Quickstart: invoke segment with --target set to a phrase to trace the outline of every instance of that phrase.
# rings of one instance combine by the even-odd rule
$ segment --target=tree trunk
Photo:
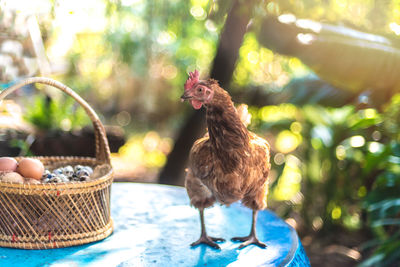
[[[213,62],[213,66],[211,72],[211,77],[219,81],[221,86],[226,89],[229,85],[234,71],[236,62],[239,54],[239,49],[242,43],[245,32],[246,33],[247,27],[252,15],[255,1],[245,1],[235,0],[228,14],[223,31],[222,31],[216,55]],[[186,167],[189,153],[192,145],[195,140],[205,133],[205,113],[203,109],[192,113],[188,118],[177,137],[174,147],[169,156],[166,164],[160,173],[159,178],[159,182],[163,184],[184,185],[184,171]]]

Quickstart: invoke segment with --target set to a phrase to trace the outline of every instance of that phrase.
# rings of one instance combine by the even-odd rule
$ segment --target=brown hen
[[[225,240],[219,238],[209,237],[206,232],[204,220],[204,209],[210,207],[217,201],[226,205],[241,200],[242,204],[253,210],[251,233],[245,237],[236,237],[231,240],[244,242],[239,247],[240,249],[252,243],[261,247],[267,246],[259,241],[256,235],[256,227],[257,211],[267,208],[268,178],[270,167],[270,148],[268,142],[245,128],[248,122],[247,107],[241,105],[239,112],[234,106],[228,93],[219,86],[218,82],[212,79],[204,80],[199,80],[199,72],[191,73],[185,84],[185,91],[181,98],[183,101],[188,99],[195,109],[200,109],[203,105],[206,109],[206,118],[208,131],[203,138],[197,140],[191,149],[185,184],[192,205],[199,209],[201,224],[201,237],[190,245],[195,246],[203,243],[216,248],[220,248],[216,242]]]

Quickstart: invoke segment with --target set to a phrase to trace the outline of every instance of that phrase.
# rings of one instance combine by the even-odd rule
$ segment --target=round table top
[[[191,249],[190,244],[198,239],[200,234],[200,221],[198,211],[189,205],[189,200],[184,188],[178,187],[154,184],[122,183],[114,183],[112,187],[111,200],[112,217],[114,222],[114,231],[112,235],[101,241],[80,246],[45,250],[27,250],[7,248],[0,248],[0,266],[148,266],[244,266],[310,266],[307,257],[296,233],[291,227],[273,213],[267,210],[259,212],[257,224],[257,233],[260,240],[267,244],[267,248],[263,249],[253,245],[238,250],[240,243],[229,241],[232,237],[249,235],[251,223],[251,211],[237,202],[229,207],[217,205],[205,210],[205,220],[207,233],[212,236],[221,237],[228,240],[220,244],[221,250],[217,250],[202,244]]]

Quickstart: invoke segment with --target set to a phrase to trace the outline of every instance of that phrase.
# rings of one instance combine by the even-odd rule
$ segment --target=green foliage
[[[368,211],[368,224],[372,229],[376,236],[375,245],[376,243],[376,249],[372,257],[368,260],[364,262],[361,266],[390,266],[400,261],[400,240],[400,196],[399,192],[400,184],[400,140],[399,125],[392,122],[400,117],[399,106],[400,95],[393,97],[392,101],[385,110],[385,119],[383,126],[392,137],[392,141],[387,142],[380,153],[379,158],[380,166],[383,171],[376,179],[373,184],[371,190],[365,199],[363,207]]]
[[[164,77],[171,79],[174,84],[177,78],[180,84],[184,81],[187,67],[207,68],[214,54],[217,37],[217,31],[222,25],[221,18],[227,13],[217,13],[207,20],[207,13],[212,7],[213,1],[171,1],[159,0],[157,1],[138,1],[133,5],[126,5],[123,1],[107,2],[107,14],[109,25],[106,34],[106,40],[111,46],[113,50],[118,52],[119,60],[129,66],[135,75],[144,76],[160,75],[151,68],[154,60],[162,60],[164,66],[171,64],[178,69],[175,75]],[[223,1],[224,5],[222,11],[226,10],[226,5],[231,1]]]
[[[10,142],[11,147],[19,148],[20,150],[20,151],[19,155],[26,156],[34,156],[32,152],[30,150],[29,145],[26,141],[17,139],[12,139]]]
[[[42,95],[34,96],[32,104],[27,104],[26,111],[24,117],[27,121],[31,123],[41,130],[54,130],[59,129],[67,131],[74,129],[78,129],[90,123],[89,119],[82,107],[77,106],[75,101],[71,98],[61,98],[56,101],[48,97]]]
[[[400,96],[387,97],[399,88],[395,71],[398,64],[398,42],[393,36],[400,33],[397,22],[400,14],[398,1],[334,1],[306,0],[278,1],[267,2],[263,9],[268,16],[261,19],[268,20],[270,16],[290,13],[301,19],[308,19],[342,26],[335,27],[301,21],[285,29],[272,25],[268,34],[258,38],[264,45],[268,43],[276,51],[298,57],[325,80],[343,89],[347,96],[337,91],[320,87],[315,90],[307,83],[300,84],[302,77],[294,80],[295,72],[289,75],[288,84],[281,93],[282,99],[299,105],[295,116],[281,117],[283,106],[274,106],[276,114],[267,113],[270,118],[263,116],[267,107],[250,109],[256,118],[253,126],[255,130],[260,129],[277,138],[272,140],[276,149],[273,159],[279,177],[273,185],[272,196],[275,200],[288,200],[293,204],[281,213],[299,212],[309,231],[331,232],[338,229],[367,229],[374,233],[374,239],[364,245],[364,249],[373,249],[373,254],[369,259],[365,259],[361,266],[397,266],[400,261],[400,228],[399,187],[400,159],[399,154]],[[238,82],[261,84],[263,80],[271,80],[269,90],[278,91],[285,82],[276,87],[276,82],[289,73],[292,65],[289,58],[277,59],[277,55],[251,41],[245,40],[237,71]],[[357,107],[353,102],[356,96],[353,92],[361,92],[369,89],[370,100],[381,105],[378,109]],[[314,38],[310,44],[299,45],[295,38],[300,28],[306,33],[312,33]],[[368,41],[359,33],[346,31],[344,26],[378,35]],[[253,53],[269,54],[268,60],[254,61]],[[272,81],[267,75],[278,73]],[[314,104],[333,106],[338,108],[321,107]],[[322,26],[317,32],[312,26]],[[257,67],[266,72],[256,72]],[[293,169],[293,161],[297,167]]]
[[[370,242],[369,248],[376,248],[372,258],[365,262],[363,266],[387,266],[400,260],[398,252],[400,244],[395,237],[400,237],[400,195],[398,189],[400,185],[400,152],[399,125],[394,122],[400,115],[399,108],[399,95],[395,95],[382,112],[371,108],[357,109],[351,105],[335,108],[331,108],[314,105],[299,107],[287,104],[264,107],[258,110],[253,107],[249,109],[255,119],[251,127],[259,128],[276,136],[273,145],[276,150],[273,156],[274,169],[279,171],[279,177],[272,187],[272,198],[276,201],[289,200],[292,204],[282,213],[299,212],[310,231],[318,231],[329,232],[339,227],[354,230],[365,228],[371,229],[377,239]]]
[[[168,1],[164,0],[150,1],[126,1],[118,0],[116,1],[103,1],[104,7],[104,32],[90,32],[77,35],[77,39],[69,53],[70,61],[70,68],[68,73],[64,78],[72,88],[84,93],[85,97],[93,100],[92,105],[100,110],[103,114],[111,111],[113,115],[123,112],[136,113],[129,125],[120,125],[129,127],[141,125],[142,128],[152,129],[155,125],[169,129],[172,116],[173,127],[177,127],[182,116],[182,105],[177,101],[182,92],[182,86],[187,76],[188,71],[193,71],[196,67],[206,77],[215,53],[218,40],[218,34],[223,25],[227,13],[233,1],[220,1],[198,0],[186,1],[180,0]]]

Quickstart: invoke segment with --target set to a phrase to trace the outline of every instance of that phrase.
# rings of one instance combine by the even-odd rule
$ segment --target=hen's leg
[[[249,235],[244,237],[235,237],[230,240],[234,241],[238,241],[243,242],[239,247],[239,249],[243,248],[251,244],[254,244],[262,248],[266,248],[266,244],[259,241],[256,235],[256,222],[257,218],[258,210],[253,210],[252,222],[251,231]]]
[[[219,245],[216,243],[214,242],[224,242],[225,240],[221,238],[217,238],[208,236],[206,233],[204,218],[204,210],[205,209],[201,208],[199,210],[200,215],[201,227],[201,235],[199,239],[191,244],[192,247],[196,246],[200,244],[206,244],[214,248],[219,249],[220,249]]]

